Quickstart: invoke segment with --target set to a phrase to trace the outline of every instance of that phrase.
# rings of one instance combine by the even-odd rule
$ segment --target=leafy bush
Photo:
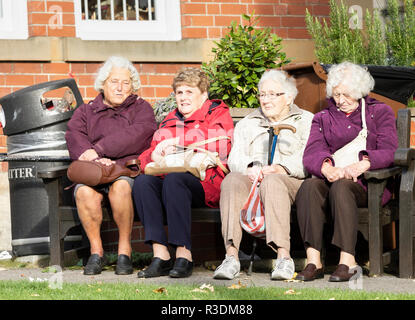
[[[401,11],[398,0],[388,0],[387,4],[385,20],[387,20],[383,31],[379,11],[375,9],[372,15],[367,9],[364,19],[365,31],[361,28],[351,28],[350,25],[354,18],[348,14],[348,9],[342,1],[339,5],[335,0],[330,0],[330,27],[324,19],[322,23],[307,11],[306,20],[307,28],[315,43],[316,55],[319,61],[326,64],[338,63],[346,60],[360,64],[390,65],[401,66],[410,66],[415,64],[415,3],[411,0],[404,0]]]
[[[258,18],[253,19],[253,13],[251,16],[243,15],[243,19],[247,21],[247,25],[237,25],[234,21],[229,28],[229,33],[218,42],[214,43],[218,46],[211,50],[215,55],[214,60],[208,63],[203,63],[202,68],[207,74],[211,80],[211,84],[209,93],[211,98],[221,99],[231,107],[244,108],[255,108],[260,105],[256,97],[257,93],[257,85],[263,72],[269,69],[280,67],[290,61],[286,57],[285,53],[281,52],[281,39],[277,35],[272,33],[270,28],[260,29],[255,28],[258,22]]]
[[[177,108],[177,104],[174,92],[172,92],[167,98],[161,99],[156,102],[153,106],[153,108],[156,120],[158,123],[162,122],[169,112]]]

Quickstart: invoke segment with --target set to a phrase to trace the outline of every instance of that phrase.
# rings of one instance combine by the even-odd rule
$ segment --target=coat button
[[[350,129],[352,127],[350,125],[346,128]]]

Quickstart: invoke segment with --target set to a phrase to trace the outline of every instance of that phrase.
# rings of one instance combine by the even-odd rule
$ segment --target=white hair
[[[139,73],[131,62],[127,59],[123,57],[119,56],[110,56],[105,62],[99,70],[94,84],[95,90],[100,91],[98,92],[103,92],[104,81],[105,82],[109,76],[113,67],[124,68],[129,70],[132,83],[133,92],[136,92],[141,86],[140,82]]]
[[[366,96],[373,90],[375,82],[373,78],[369,72],[364,68],[356,64],[346,61],[339,64],[333,66],[329,69],[328,76],[326,83],[326,94],[329,99],[333,96],[333,89],[338,86],[342,84],[349,88],[350,92],[347,93],[356,100],[358,100]]]
[[[260,91],[262,87],[264,81],[269,80],[271,80],[275,82],[280,85],[284,92],[285,93],[292,96],[293,102],[296,97],[298,93],[298,90],[296,86],[296,82],[294,78],[289,76],[287,72],[280,70],[273,69],[264,72],[258,84],[258,90]]]

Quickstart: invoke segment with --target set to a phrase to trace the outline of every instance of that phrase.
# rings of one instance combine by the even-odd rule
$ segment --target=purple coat
[[[337,150],[355,138],[362,127],[361,114],[361,104],[349,117],[337,108],[333,99],[329,99],[327,108],[315,114],[312,123],[310,135],[303,156],[303,163],[308,172],[313,175],[323,179],[324,177],[321,173],[321,168],[324,160],[328,158],[334,161],[331,155]],[[371,166],[369,170],[381,169],[392,166],[394,162],[394,154],[398,146],[398,141],[395,116],[393,110],[389,106],[370,97],[366,96],[366,120],[368,133],[366,150],[360,152],[359,157],[361,160],[364,154],[369,157]],[[383,197],[383,203],[386,203],[390,196],[389,190],[386,190]],[[366,181],[361,177],[358,182],[366,189]]]
[[[78,159],[81,154],[88,149],[93,149],[97,152],[99,156],[111,159],[122,165],[128,160],[136,158],[145,150],[149,147],[154,133],[157,128],[153,110],[149,103],[135,95],[130,95],[121,105],[116,108],[112,108],[103,103],[103,95],[99,94],[94,100],[77,108],[74,113],[67,126],[67,130],[65,136],[70,156],[72,160]]]

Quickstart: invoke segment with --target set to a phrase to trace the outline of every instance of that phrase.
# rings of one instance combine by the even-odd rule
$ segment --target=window
[[[145,40],[150,41],[155,40],[176,41],[181,39],[181,33],[180,0],[75,0],[75,10],[76,28],[77,36],[84,40]]]
[[[27,8],[27,4],[26,0],[16,0],[12,1],[8,0],[0,0],[0,39],[28,39],[28,23]]]

